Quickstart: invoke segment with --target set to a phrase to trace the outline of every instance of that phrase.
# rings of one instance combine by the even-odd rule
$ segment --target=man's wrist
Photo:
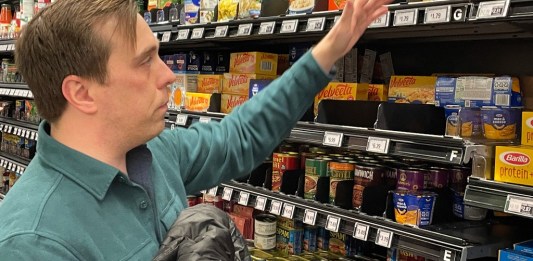
[[[318,65],[321,67],[323,71],[327,73],[331,71],[334,65],[338,59],[340,59],[331,47],[333,45],[329,43],[329,41],[328,37],[326,37],[315,46],[312,50],[312,54]]]

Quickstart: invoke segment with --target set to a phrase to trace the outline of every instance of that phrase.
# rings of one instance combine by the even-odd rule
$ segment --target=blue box
[[[503,249],[499,251],[499,261],[533,261],[533,255],[515,250],[507,249]]]
[[[268,86],[273,80],[264,80],[252,79],[250,80],[249,89],[249,98],[251,98]]]
[[[455,101],[455,96],[456,84],[457,78],[453,77],[438,77],[437,79],[435,93],[435,105],[438,107],[444,107],[448,105],[458,105],[458,102]]]
[[[515,250],[531,254],[533,254],[533,240],[523,242],[514,244],[514,248]]]
[[[178,53],[180,54],[176,54],[172,57],[174,57],[175,70],[172,71],[176,72],[185,72],[187,71],[188,63],[188,57],[186,53]]]

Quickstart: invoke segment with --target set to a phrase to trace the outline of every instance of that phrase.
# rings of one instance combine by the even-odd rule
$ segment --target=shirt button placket
[[[139,205],[140,209],[146,209],[148,206],[148,202],[146,200],[142,200]]]

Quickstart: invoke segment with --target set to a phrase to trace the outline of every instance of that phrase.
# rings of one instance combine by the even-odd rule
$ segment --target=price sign
[[[30,139],[32,140],[36,140],[36,139],[35,136],[36,138],[36,133],[35,132],[31,132]]]
[[[390,248],[392,244],[393,234],[393,232],[382,229],[378,229],[376,240],[376,245],[382,246],[386,248]]]
[[[280,215],[282,207],[282,202],[274,200],[271,202],[271,206],[270,213],[276,215]]]
[[[503,0],[499,1],[493,1],[483,2],[479,3],[477,15],[478,20],[479,19],[486,19],[495,18],[506,17],[507,15],[509,5],[509,1],[507,0]]]
[[[248,23],[246,24],[240,24],[238,28],[237,36],[247,36],[251,35],[252,29],[253,24],[252,23]]]
[[[10,161],[7,166],[8,169],[11,169],[12,168],[12,164]]]
[[[211,118],[207,117],[200,117],[199,122],[202,123],[209,123],[211,120]]]
[[[371,28],[375,28],[388,27],[389,25],[390,16],[390,12],[387,12],[387,13],[375,19],[368,27]]]
[[[259,196],[256,198],[256,202],[255,209],[262,211],[264,211],[266,207],[267,199],[265,197]]]
[[[9,92],[9,96],[14,96],[15,90],[13,89],[12,88]]]
[[[533,198],[529,198],[510,195],[507,196],[506,204],[504,210],[507,213],[533,218]]]
[[[26,134],[25,138],[29,139],[32,132],[28,130]]]
[[[180,126],[185,126],[187,124],[188,116],[189,115],[183,114],[178,114],[176,120],[176,124]]]
[[[21,137],[25,137],[26,135],[26,130],[22,130]]]
[[[21,169],[21,173],[24,173],[25,172],[25,168],[23,166]]]
[[[447,6],[427,7],[425,10],[424,24],[439,23],[445,23],[450,21],[451,15],[451,6],[449,5]]]
[[[187,40],[189,35],[190,29],[182,29],[178,31],[177,41],[178,40]]]
[[[218,187],[213,187],[215,188],[211,188],[208,193],[208,194],[212,196],[216,196],[218,191]]]
[[[14,135],[20,136],[21,132],[21,129],[15,128],[15,132],[16,134]]]
[[[343,133],[331,132],[326,131],[324,135],[323,141],[323,145],[328,146],[337,147],[341,147],[343,140]]]
[[[317,214],[317,212],[313,210],[306,209],[304,213],[304,218],[303,223],[314,226],[316,222]]]
[[[0,45],[0,51],[7,51],[7,45]]]
[[[368,139],[367,146],[366,150],[369,152],[373,152],[378,153],[387,154],[389,150],[390,140],[391,139],[374,137],[369,137]]]
[[[283,211],[281,216],[290,219],[292,219],[294,215],[295,210],[295,206],[290,204],[284,204]]]
[[[367,241],[369,232],[370,230],[369,226],[361,223],[356,223],[354,228],[353,237],[360,240],[365,241]]]
[[[12,132],[13,126],[9,126],[8,129],[8,131],[7,132],[11,134]]]
[[[309,18],[307,24],[306,28],[306,32],[321,31],[323,32],[326,19],[325,17],[316,17],[314,18]]]
[[[203,38],[204,33],[205,29],[205,28],[201,27],[203,28],[194,28],[192,32],[191,39],[199,39]]]
[[[32,92],[30,90],[29,95],[28,97],[33,98],[34,97]]]
[[[294,33],[297,31],[298,23],[298,19],[294,19],[290,20],[283,20],[281,28],[280,33]]]
[[[336,24],[338,20],[339,20],[341,16],[335,16],[334,20],[334,24]]]
[[[229,29],[229,26],[225,25],[227,26],[217,26],[215,30],[215,34],[214,36],[215,38],[226,37]]]
[[[227,201],[230,201],[232,197],[233,191],[233,190],[234,189],[230,188],[225,187],[223,190],[222,200],[223,199]]]
[[[270,21],[272,22],[263,22],[260,24],[259,33],[257,34],[262,35],[269,34],[273,34],[275,29],[275,21]]]
[[[38,141],[38,133],[35,133],[35,141]]]
[[[338,217],[337,217],[329,215],[327,217],[326,226],[325,228],[330,231],[333,232],[338,232],[340,227],[341,219]]]
[[[239,204],[245,206],[249,205],[248,204],[250,194],[247,192],[240,192],[238,203]]]
[[[162,36],[161,42],[168,42],[170,41],[171,33],[170,31],[166,31],[168,32],[164,32]]]
[[[11,45],[11,50],[14,51],[16,46],[15,44],[11,44],[10,47]]]
[[[418,9],[414,8],[414,9],[399,10],[395,11],[393,26],[400,26],[415,25],[417,24],[418,14]]]
[[[7,168],[8,163],[6,160],[3,165],[4,168]]]
[[[2,158],[0,161],[0,166],[3,166],[4,162],[4,160]]]

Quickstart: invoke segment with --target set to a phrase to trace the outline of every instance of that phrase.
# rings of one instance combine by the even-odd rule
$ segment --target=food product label
[[[499,181],[508,182],[518,184],[533,186],[533,164],[530,163],[533,156],[533,149],[527,146],[496,146],[496,158],[494,180]]]
[[[253,79],[274,79],[275,76],[252,74],[229,73],[225,73],[223,81],[223,88],[222,92],[226,94],[245,95],[249,96],[250,80]]]
[[[522,111],[522,121],[521,144],[524,145],[533,145],[533,112],[528,112],[524,111],[523,113]]]
[[[515,140],[517,137],[517,126],[520,121],[521,109],[515,108],[502,108],[492,107],[490,108],[482,108],[481,113],[482,118],[483,122],[483,131],[484,137],[490,140]]]
[[[392,76],[390,81],[389,88],[389,102],[402,103],[427,104],[434,104],[435,100],[435,89],[436,77],[416,76]]]
[[[198,84],[197,82],[198,88],[198,92],[203,93],[220,93],[222,90],[222,75],[207,75],[201,74],[199,75],[198,76]]]
[[[257,52],[246,52],[242,53],[232,53],[230,57],[230,72],[239,73],[258,74],[271,75],[275,76],[277,72],[278,56],[277,54]]]
[[[370,84],[368,90],[368,100],[371,101],[387,101],[388,97],[388,86],[381,84]]]
[[[211,95],[211,94],[194,93],[188,92],[187,92],[185,96],[185,109],[193,111],[197,111],[204,112],[208,110],[210,105]]]
[[[248,100],[248,96],[239,95],[223,94],[222,93],[221,102],[221,112],[224,113],[228,114],[232,112],[234,108],[243,104]]]
[[[315,99],[315,103],[314,112],[316,116],[318,112],[318,106],[321,100],[329,99],[330,100],[368,100],[368,90],[369,86],[368,84],[352,83],[348,83],[330,82],[326,88],[316,95]]]

